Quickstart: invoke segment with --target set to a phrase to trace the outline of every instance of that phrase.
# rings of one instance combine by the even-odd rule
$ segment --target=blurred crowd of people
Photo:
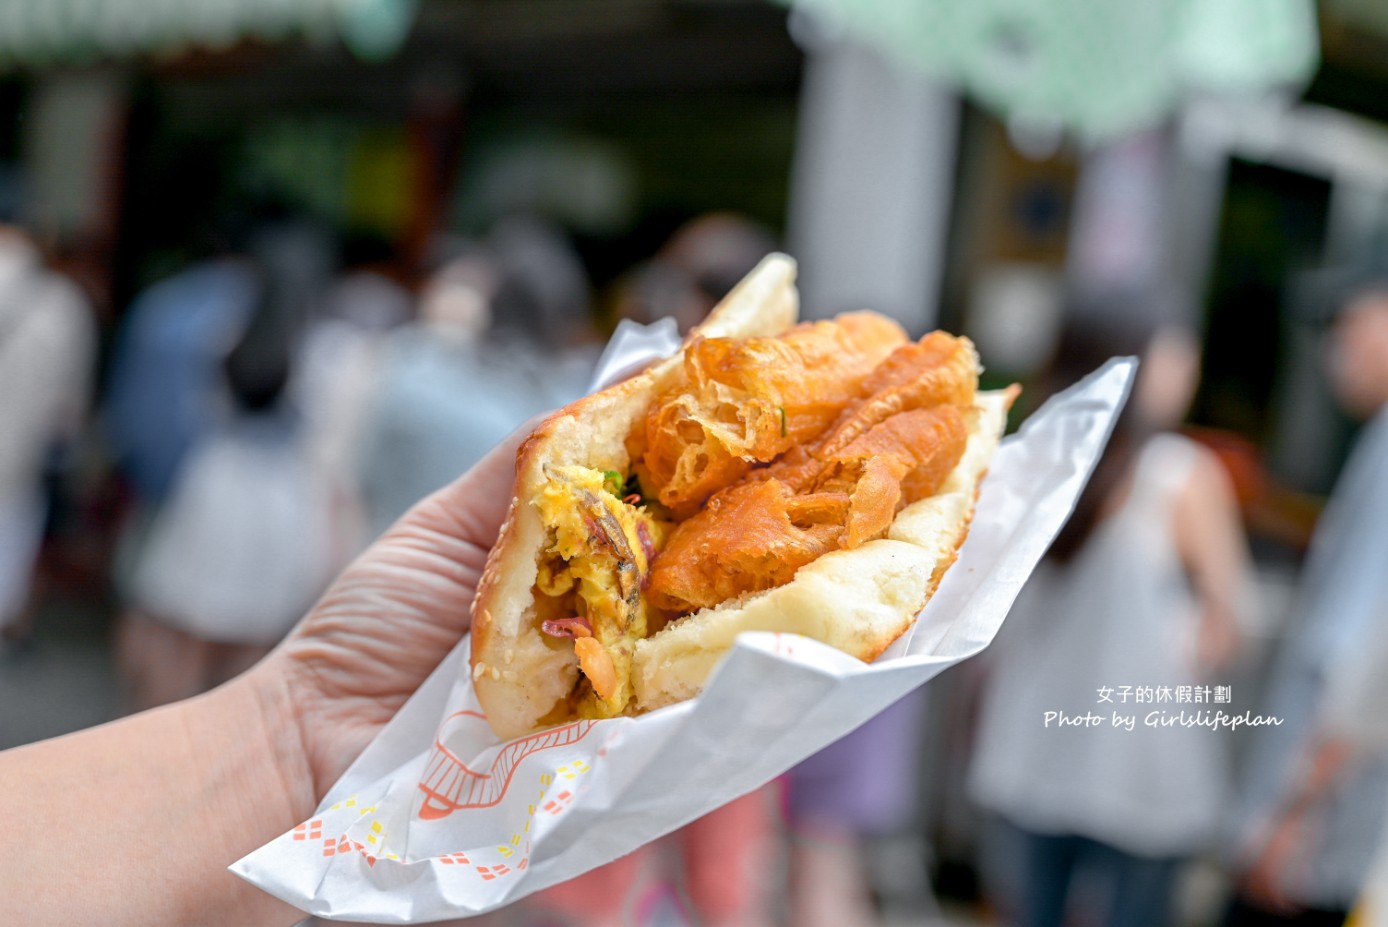
[[[312,222],[282,214],[222,230],[206,257],[143,291],[124,312],[98,383],[98,331],[80,289],[46,268],[35,242],[13,223],[0,230],[0,628],[10,659],[20,659],[36,613],[29,586],[46,526],[52,478],[83,439],[100,447],[126,498],[113,565],[116,653],[129,711],[205,692],[255,662],[287,632],[336,573],[418,499],[453,479],[522,422],[585,391],[600,345],[590,286],[578,256],[557,227],[513,216],[479,239],[439,238],[412,273],[384,241],[336,237]],[[1388,795],[1381,696],[1388,645],[1388,277],[1371,277],[1344,297],[1329,336],[1329,374],[1347,407],[1369,420],[1312,544],[1293,621],[1275,657],[1259,712],[1280,720],[1255,732],[1240,764],[1225,733],[1187,726],[1121,728],[1108,720],[1115,690],[1224,687],[1245,655],[1255,581],[1236,494],[1216,454],[1179,432],[1200,369],[1195,339],[1135,293],[1078,294],[1054,361],[1032,390],[1043,399],[1115,355],[1142,355],[1142,376],[1080,503],[987,655],[967,788],[985,818],[977,862],[993,912],[1008,923],[1053,927],[1069,922],[1156,927],[1173,923],[1182,877],[1194,859],[1220,859],[1230,878],[1227,924],[1340,923],[1356,905],[1378,904],[1383,876],[1368,877]],[[645,923],[772,924],[781,905],[795,925],[853,927],[875,922],[869,842],[919,826],[921,752],[931,740],[919,693],[790,773],[784,782],[734,803],[661,843],[493,917],[497,923]],[[698,218],[614,285],[613,316],[691,326],[776,242],[768,232],[729,214]],[[1099,725],[1054,727],[1041,723],[1043,711],[1103,716]]]
[[[593,355],[593,338],[569,330],[584,317],[586,286],[577,259],[555,231],[520,219],[499,226],[486,242],[439,241],[431,251],[418,293],[384,241],[350,237],[335,256],[331,236],[306,220],[278,217],[251,223],[221,239],[218,252],[142,293],[130,307],[116,340],[102,410],[102,433],[133,496],[115,579],[122,608],[118,653],[132,708],[138,709],[203,692],[254,662],[283,636],[348,560],[415,502],[461,473],[526,418],[581,394]]]
[[[1370,270],[1337,294],[1326,341],[1326,373],[1343,407],[1367,422],[1309,547],[1292,613],[1273,654],[1257,654],[1252,630],[1263,623],[1235,485],[1212,450],[1176,432],[1192,397],[1199,360],[1190,333],[1166,327],[1138,293],[1104,305],[1077,298],[1042,396],[1115,354],[1141,355],[1138,383],[1072,516],[1024,590],[984,662],[987,671],[968,780],[970,795],[991,816],[982,853],[986,890],[1007,923],[1039,926],[1091,921],[1122,927],[1176,923],[1184,877],[1197,859],[1215,861],[1227,875],[1227,898],[1202,918],[1227,925],[1382,923],[1380,854],[1385,797],[1382,718],[1388,585],[1382,566],[1388,553],[1388,459],[1383,437],[1388,407],[1388,277]],[[1148,726],[1150,716],[1209,717],[1219,712],[1260,717],[1247,740],[1203,723]],[[1253,680],[1248,664],[1257,658],[1270,666],[1257,698],[1234,697],[1230,679]],[[1095,722],[1042,723],[1042,708]],[[1163,699],[1175,682],[1202,696]]]

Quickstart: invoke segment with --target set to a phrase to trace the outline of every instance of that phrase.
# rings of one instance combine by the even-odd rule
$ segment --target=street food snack
[[[978,392],[978,359],[970,341],[936,331],[913,343],[894,322],[869,312],[798,325],[793,260],[772,254],[725,299],[675,356],[552,415],[521,447],[511,508],[486,568],[473,609],[472,675],[492,729],[506,738],[570,720],[639,713],[697,695],[716,663],[743,630],[786,631],[811,637],[871,661],[904,632],[936,587],[966,534],[979,484],[1000,435],[1014,391]]]

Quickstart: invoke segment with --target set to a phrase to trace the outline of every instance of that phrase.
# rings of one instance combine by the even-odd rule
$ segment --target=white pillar
[[[789,247],[799,261],[803,316],[814,319],[850,309],[871,308],[896,317],[910,330],[922,332],[935,324],[949,226],[959,109],[956,95],[926,78],[882,59],[878,54],[848,39],[817,42],[808,52],[802,92],[789,213]]]

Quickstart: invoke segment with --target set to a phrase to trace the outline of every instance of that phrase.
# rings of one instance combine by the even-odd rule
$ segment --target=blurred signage
[[[247,40],[272,42],[301,37],[314,41],[340,39],[357,57],[375,61],[390,55],[402,44],[413,22],[417,0],[182,0],[0,0],[0,67],[37,67],[65,63],[77,63],[147,54],[174,56],[196,48],[222,50]]]

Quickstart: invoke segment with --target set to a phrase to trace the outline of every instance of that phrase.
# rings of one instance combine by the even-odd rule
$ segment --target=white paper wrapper
[[[978,652],[991,641],[1021,587],[1075,503],[1129,389],[1135,363],[1117,359],[1045,406],[1000,447],[984,483],[968,540],[912,631],[870,666],[808,638],[771,633],[743,634],[699,698],[636,718],[579,722],[507,743],[498,742],[483,718],[467,671],[469,639],[463,639],[335,786],[310,820],[237,862],[231,871],[318,917],[381,923],[418,923],[483,913],[611,861],[765,783],[854,728],[948,667]],[[632,367],[631,345],[663,353],[671,348],[640,333],[635,342],[620,337],[602,358],[599,377],[616,376]]]

